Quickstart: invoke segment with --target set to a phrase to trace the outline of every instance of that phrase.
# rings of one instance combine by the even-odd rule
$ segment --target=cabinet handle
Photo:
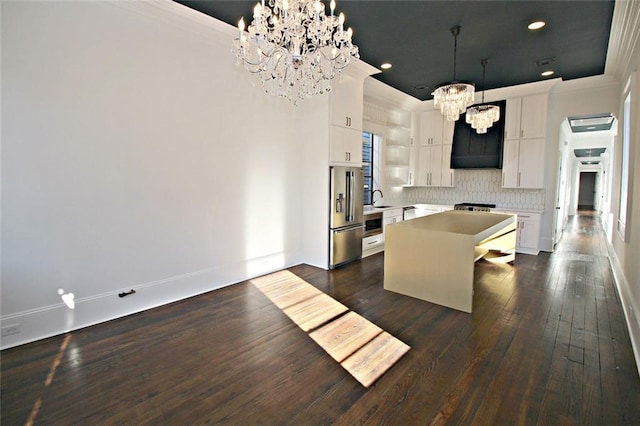
[[[503,171],[502,176],[502,186],[504,186],[505,182],[505,174]]]
[[[524,131],[522,128],[520,131],[520,137],[523,137],[524,133]]]
[[[521,177],[521,172],[518,172],[517,185],[519,187],[520,187]]]

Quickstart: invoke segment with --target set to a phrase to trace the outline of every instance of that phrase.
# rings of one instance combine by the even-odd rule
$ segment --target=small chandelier
[[[268,6],[263,0],[255,5],[253,12],[253,20],[245,34],[243,17],[238,23],[239,37],[233,41],[232,51],[248,71],[256,77],[267,93],[286,98],[296,104],[300,101],[317,94],[331,91],[331,80],[349,64],[351,57],[359,58],[358,47],[352,44],[352,29],[344,30],[345,17],[343,13],[338,16],[334,15],[336,0],[331,0],[329,16],[325,15],[325,4],[319,0],[268,0]]]
[[[461,26],[455,26],[451,28],[451,32],[454,37],[454,54],[453,81],[439,85],[432,94],[434,97],[434,107],[439,108],[448,121],[454,121],[458,120],[460,114],[464,112],[468,106],[474,104],[474,86],[472,83],[463,81],[456,81],[456,65],[457,43],[457,36],[459,35]]]
[[[483,76],[482,83],[483,87],[482,98],[482,103],[483,104],[471,107],[466,111],[466,122],[471,125],[471,127],[475,129],[478,134],[482,134],[486,133],[488,128],[492,126],[500,117],[500,108],[495,105],[488,105],[484,104],[485,79],[486,67],[489,59],[482,59],[481,64],[483,68]]]

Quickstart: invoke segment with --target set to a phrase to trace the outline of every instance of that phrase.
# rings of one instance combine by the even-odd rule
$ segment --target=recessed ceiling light
[[[388,69],[392,68],[392,64],[388,63],[382,63],[380,67],[385,70]]]
[[[528,29],[533,30],[537,30],[543,28],[546,24],[546,22],[542,21],[533,21],[535,22],[531,22],[528,26]]]
[[[554,74],[554,71],[548,70],[549,71],[545,71],[540,74],[545,77],[550,76]]]

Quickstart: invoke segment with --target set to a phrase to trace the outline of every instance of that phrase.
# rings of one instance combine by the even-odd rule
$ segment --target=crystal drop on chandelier
[[[330,14],[326,16],[324,3],[319,0],[268,0],[267,4],[263,0],[254,6],[253,21],[244,32],[244,19],[240,20],[238,27],[239,35],[233,42],[232,52],[250,73],[261,83],[264,90],[268,93],[286,98],[296,104],[300,101],[317,94],[331,91],[331,80],[348,65],[352,57],[359,58],[358,47],[352,44],[352,29],[344,29],[345,14],[335,15],[335,0],[330,2]]]

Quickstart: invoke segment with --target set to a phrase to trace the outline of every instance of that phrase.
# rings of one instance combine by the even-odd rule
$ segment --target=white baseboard
[[[290,253],[281,252],[236,263],[193,272],[152,282],[145,283],[106,293],[75,300],[75,305],[72,310],[64,303],[57,304],[11,314],[0,317],[0,325],[4,332],[7,327],[15,326],[19,333],[3,336],[0,340],[0,349],[6,349],[129,315],[225,287],[252,278],[299,264],[298,258]],[[120,298],[119,293],[134,289],[136,293]]]
[[[615,285],[619,295],[628,329],[638,372],[640,373],[640,322],[637,315],[638,311],[638,307],[631,296],[629,289],[629,284],[624,274],[618,259],[613,249],[610,248],[609,253],[610,262],[614,277]]]

